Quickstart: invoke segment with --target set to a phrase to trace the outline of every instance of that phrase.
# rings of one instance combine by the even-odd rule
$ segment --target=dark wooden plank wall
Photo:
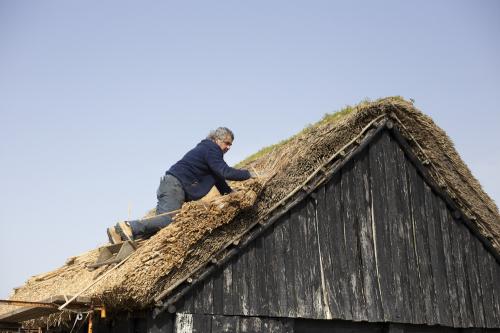
[[[383,333],[390,332],[387,324],[371,323],[361,323],[349,321],[335,320],[309,320],[299,319],[294,322],[294,333],[328,333],[332,332],[339,333]]]
[[[178,306],[180,313],[309,318],[314,319],[340,319],[358,321],[406,323],[436,325],[455,327],[500,327],[500,265],[463,223],[454,219],[443,201],[424,180],[389,133],[384,133],[361,154],[348,164],[327,183],[283,217],[261,237],[228,263],[222,270],[191,291]]]
[[[152,311],[139,311],[137,312],[125,312],[115,313],[117,312],[108,313],[107,318],[102,319],[94,315],[93,326],[93,333],[174,333],[175,315],[167,313],[163,313],[157,317],[153,317]],[[47,330],[43,329],[43,332],[52,333],[88,333],[88,320],[77,322],[73,328],[73,322],[68,323],[69,326],[64,325],[53,327]]]
[[[467,329],[420,325],[384,323],[376,323],[358,322],[338,320],[317,320],[294,318],[247,317],[240,316],[205,315],[197,314],[178,314],[176,318],[174,333],[287,333],[401,333],[499,333],[500,329],[483,329],[477,328]]]
[[[293,319],[285,319],[261,317],[229,316],[192,314],[183,314],[179,313],[176,317],[174,333],[251,333],[262,332],[285,333],[293,333]]]
[[[152,313],[145,312],[135,313],[127,313],[113,314],[108,318],[104,320],[96,318],[93,328],[93,332],[98,333],[217,333],[255,333],[259,332],[288,333],[389,333],[500,333],[500,329],[464,329],[448,328],[440,326],[429,326],[405,324],[356,322],[339,320],[317,320],[294,318],[279,318],[211,315],[193,314],[186,314],[180,313],[176,315],[164,314],[154,319]],[[56,327],[46,331],[54,333],[83,333],[88,331],[88,325],[78,326],[74,328],[66,327]]]

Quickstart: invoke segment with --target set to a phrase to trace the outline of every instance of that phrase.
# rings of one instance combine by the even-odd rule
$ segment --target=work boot
[[[115,244],[119,243],[123,241],[120,235],[117,231],[115,227],[110,227],[108,228],[107,229],[107,233],[109,241],[111,244]]]
[[[130,226],[127,221],[124,221],[117,223],[115,227],[116,230],[120,236],[122,240],[126,241],[127,240],[134,240],[133,232]]]

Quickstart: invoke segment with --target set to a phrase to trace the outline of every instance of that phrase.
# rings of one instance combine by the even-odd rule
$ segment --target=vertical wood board
[[[359,222],[355,204],[358,199],[355,196],[354,186],[358,185],[353,183],[354,179],[353,174],[353,164],[349,163],[342,169],[341,188],[341,198],[344,209],[342,211],[342,219],[344,231],[344,246],[346,251],[347,263],[347,273],[349,284],[349,296],[351,300],[351,308],[353,319],[357,321],[366,320],[366,307],[363,292],[363,282],[361,274],[361,257],[358,233],[359,227]]]

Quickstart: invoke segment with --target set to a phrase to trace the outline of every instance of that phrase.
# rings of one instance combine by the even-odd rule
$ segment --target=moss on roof
[[[306,126],[299,132],[290,137],[279,142],[265,147],[261,149],[255,153],[247,157],[235,166],[239,168],[249,164],[274,150],[283,146],[299,136],[307,134],[312,128],[322,125],[326,123],[333,123],[341,119],[345,116],[354,111],[354,107],[348,105],[340,110],[331,113],[327,113],[317,122]]]
[[[249,164],[276,149],[280,148],[299,136],[307,134],[311,129],[327,124],[333,124],[339,121],[354,111],[358,108],[364,105],[368,105],[373,102],[369,99],[365,99],[355,106],[347,105],[341,109],[330,113],[325,113],[324,115],[320,120],[313,124],[309,124],[306,126],[299,132],[286,139],[284,139],[279,142],[265,147],[236,164],[235,166],[239,168]],[[402,97],[396,96],[391,98],[395,99],[393,100],[405,101]]]

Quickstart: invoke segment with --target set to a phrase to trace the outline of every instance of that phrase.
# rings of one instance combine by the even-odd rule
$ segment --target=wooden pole
[[[88,329],[88,333],[93,333],[93,312],[91,312],[89,316]]]
[[[90,288],[102,280],[109,275],[109,273],[115,270],[126,262],[132,255],[130,255],[122,261],[115,266],[110,269],[102,275],[99,278],[88,285],[82,290],[75,295],[65,303],[57,309],[61,311],[66,307],[78,297]]]

